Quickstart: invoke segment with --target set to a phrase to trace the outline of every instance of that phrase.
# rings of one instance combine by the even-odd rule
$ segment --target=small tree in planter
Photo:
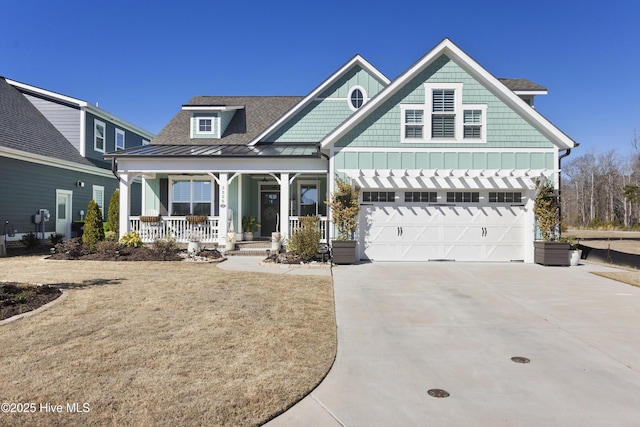
[[[253,240],[253,234],[256,228],[262,226],[257,221],[256,216],[244,216],[242,219],[242,226],[244,234],[243,236],[244,240],[250,241]]]
[[[337,239],[332,241],[333,255],[333,261],[337,264],[353,264],[356,260],[356,241],[353,240],[356,230],[360,207],[359,204],[360,192],[359,188],[353,186],[348,182],[336,177],[336,190],[331,196],[327,203],[331,210],[331,216],[336,228],[338,234]]]
[[[547,182],[539,187],[539,190],[534,202],[534,212],[537,226],[541,233],[542,241],[536,241],[534,244],[534,261],[539,264],[546,265],[569,266],[569,244],[565,242],[557,242],[560,222],[559,211],[559,200],[552,183]]]

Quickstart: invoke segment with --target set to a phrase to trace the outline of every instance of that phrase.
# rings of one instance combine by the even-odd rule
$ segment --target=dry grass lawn
[[[326,277],[227,272],[212,264],[177,262],[158,263],[70,261],[46,261],[39,257],[0,258],[0,280],[55,284],[65,288],[68,297],[42,313],[0,326],[0,402],[35,403],[36,413],[0,414],[0,425],[33,426],[106,425],[121,426],[259,425],[287,408],[309,392],[328,372],[336,352],[336,330],[331,279]],[[41,412],[41,404],[62,405],[63,414]],[[68,414],[66,404],[76,402],[89,412]]]

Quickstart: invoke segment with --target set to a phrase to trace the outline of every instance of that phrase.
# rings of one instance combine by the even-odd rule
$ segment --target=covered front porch
[[[255,217],[260,226],[253,230],[255,238],[270,239],[273,232],[279,232],[284,240],[298,227],[300,216],[319,216],[324,241],[328,236],[327,208],[324,202],[327,198],[327,160],[321,156],[317,145],[304,144],[295,146],[289,145],[280,147],[212,146],[147,146],[115,153],[114,169],[120,178],[120,235],[136,230],[145,242],[150,243],[158,239],[173,238],[178,242],[199,241],[205,243],[216,243],[223,246],[233,236],[240,240],[243,230],[243,218]],[[129,186],[136,179],[142,179],[142,216],[130,215]]]

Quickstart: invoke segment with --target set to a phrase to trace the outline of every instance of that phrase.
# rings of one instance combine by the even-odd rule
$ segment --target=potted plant
[[[537,195],[534,202],[534,212],[538,229],[542,239],[534,242],[534,262],[538,264],[550,266],[569,266],[569,250],[570,246],[568,242],[558,241],[558,235],[560,222],[559,213],[559,203],[558,196],[551,182],[545,182],[539,186]]]
[[[253,240],[253,234],[256,228],[260,226],[255,216],[244,216],[242,220],[243,235],[243,239],[249,241]]]
[[[568,236],[560,239],[560,240],[569,244],[569,262],[570,266],[575,266],[579,265],[580,260],[582,256],[582,251],[580,248],[579,240],[572,236]]]
[[[336,177],[336,188],[327,203],[331,210],[331,217],[337,232],[337,239],[331,241],[332,249],[332,256],[334,264],[355,264],[356,260],[356,242],[354,239],[360,207],[359,204],[360,192],[359,188],[353,186],[348,182]]]

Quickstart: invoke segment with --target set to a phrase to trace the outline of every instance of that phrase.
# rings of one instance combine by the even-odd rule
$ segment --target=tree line
[[[627,154],[621,154],[614,149],[603,153],[588,152],[580,155],[567,157],[562,164],[561,198],[563,223],[568,227],[608,228],[613,227],[640,228],[640,136],[635,130],[631,142],[632,150]]]

